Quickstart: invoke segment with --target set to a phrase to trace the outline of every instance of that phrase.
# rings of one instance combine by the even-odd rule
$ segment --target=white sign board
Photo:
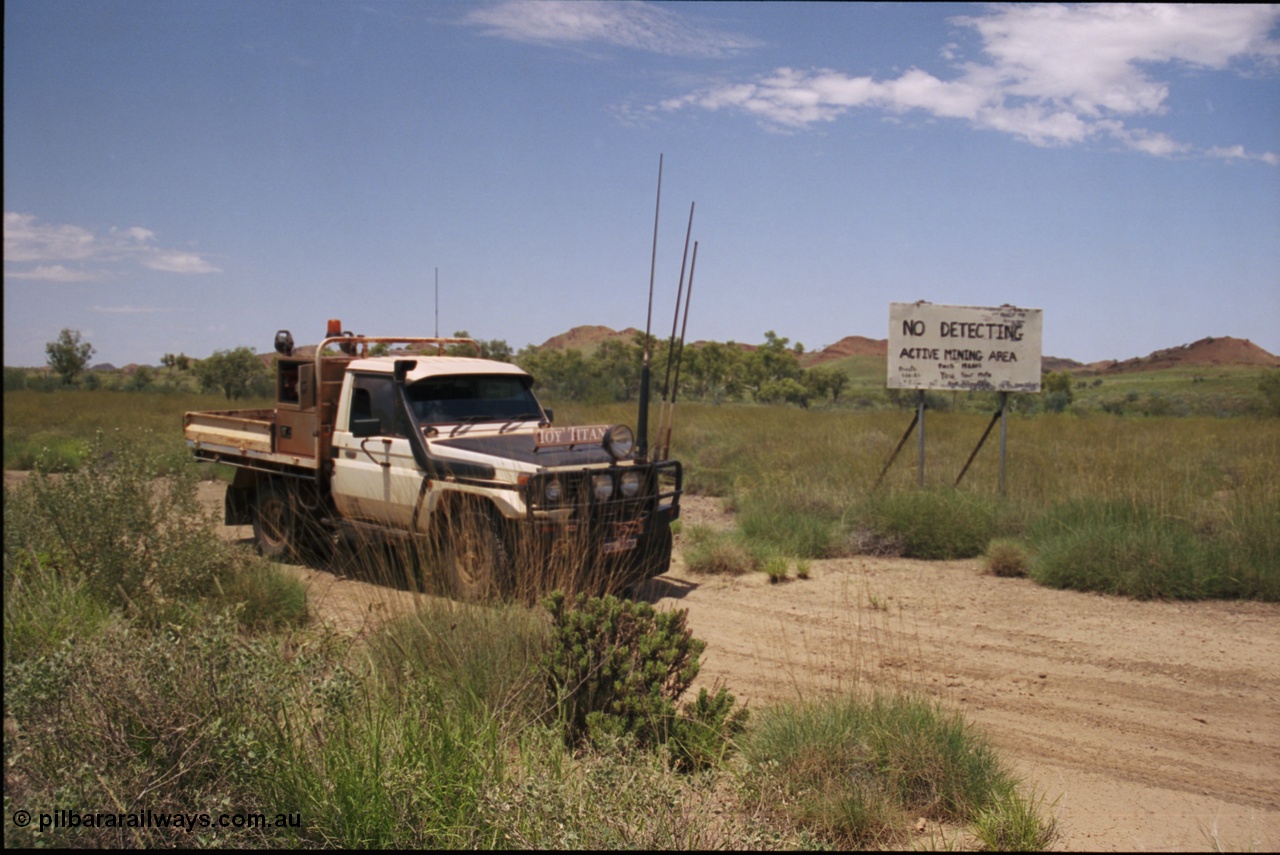
[[[998,309],[918,303],[890,303],[890,327],[888,339],[888,387],[897,389],[974,390],[1010,392],[1039,392],[1041,387],[1041,366],[1042,310],[1003,306]]]

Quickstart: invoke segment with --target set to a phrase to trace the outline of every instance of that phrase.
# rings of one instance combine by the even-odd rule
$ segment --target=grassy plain
[[[90,440],[100,431],[107,436],[119,436],[125,440],[145,434],[165,452],[179,454],[185,450],[182,434],[182,413],[196,410],[243,409],[272,406],[274,402],[264,399],[244,399],[229,402],[222,394],[203,394],[192,392],[130,392],[73,388],[55,391],[5,391],[4,396],[4,469],[32,470],[38,456],[44,453],[48,469],[63,471],[73,468],[83,460]]]
[[[1271,417],[1125,416],[1094,410],[1009,416],[1006,497],[998,497],[998,443],[994,432],[957,488],[952,485],[987,424],[989,416],[956,408],[925,414],[925,490],[917,488],[917,437],[913,435],[879,487],[875,483],[910,421],[909,410],[810,409],[733,404],[679,404],[672,453],[685,462],[686,490],[725,497],[738,514],[735,534],[694,536],[694,557],[719,570],[762,570],[785,576],[785,562],[877,551],[928,558],[967,557],[983,553],[992,539],[1017,539],[1030,550],[1029,576],[1046,584],[1144,597],[1217,597],[1280,598],[1280,484],[1269,474],[1280,456],[1280,420]],[[226,401],[222,396],[72,390],[5,392],[4,445],[6,469],[32,469],[41,453],[47,469],[66,470],[80,464],[95,433],[127,439],[144,436],[173,461],[184,456],[180,418],[186,410],[266,406],[265,400]],[[1107,382],[1148,384],[1138,400],[1150,400],[1155,386],[1177,391],[1180,400],[1202,385],[1216,401],[1235,387],[1242,396],[1258,372],[1221,368],[1222,378],[1200,382],[1183,368],[1108,378]],[[566,402],[555,404],[559,423],[635,422],[633,405],[585,405]],[[656,437],[660,406],[652,408],[651,437]]]

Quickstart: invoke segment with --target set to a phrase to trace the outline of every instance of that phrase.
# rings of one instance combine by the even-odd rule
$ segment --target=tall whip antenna
[[[698,242],[694,242],[693,255],[690,267],[688,289],[685,293],[685,304],[679,339],[679,347],[677,352],[675,374],[671,392],[667,424],[663,438],[663,447],[661,459],[665,460],[669,459],[670,441],[674,418],[674,411],[677,394],[684,347],[688,316],[698,249]]]
[[[663,426],[669,414],[668,399],[670,388],[673,362],[675,358],[676,336],[677,328],[680,318],[680,303],[684,290],[685,274],[688,261],[689,247],[695,204],[691,202],[691,206],[679,282],[667,359],[666,369],[662,391],[662,402],[659,415],[658,430],[659,443],[663,442]]]
[[[435,269],[435,337],[439,339],[439,281],[438,266]]]
[[[648,423],[650,368],[650,336],[658,234],[663,156],[660,154],[657,197],[649,289],[648,305],[640,383],[641,383],[636,444],[636,458],[642,461],[648,459]]]

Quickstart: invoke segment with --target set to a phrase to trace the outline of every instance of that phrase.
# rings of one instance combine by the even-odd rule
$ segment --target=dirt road
[[[687,609],[694,634],[708,642],[700,683],[724,685],[755,707],[858,684],[899,686],[923,690],[960,709],[983,728],[1026,782],[1053,801],[1063,830],[1060,848],[1075,850],[1274,850],[1280,846],[1280,605],[1245,602],[1149,603],[1045,589],[1025,580],[985,576],[978,561],[925,562],[877,557],[813,561],[810,578],[770,585],[763,574],[711,578],[687,573],[677,556],[676,566],[646,592],[659,607]],[[412,604],[414,595],[297,567],[312,586],[312,602],[322,618],[352,630]],[[686,501],[685,524],[730,524],[713,500],[694,497]],[[220,506],[220,485],[203,486],[210,504]],[[244,528],[226,530],[230,537],[249,537]]]

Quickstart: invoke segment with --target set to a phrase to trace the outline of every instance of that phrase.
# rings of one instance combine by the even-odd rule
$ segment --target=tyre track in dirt
[[[1274,848],[1280,839],[1280,605],[1247,602],[1151,603],[1047,589],[1022,579],[1002,579],[982,573],[978,561],[921,562],[898,559],[856,558],[812,562],[812,578],[770,586],[762,576],[699,578],[683,572],[685,590],[657,602],[689,609],[689,626],[708,643],[701,681],[723,684],[753,703],[784,701],[853,685],[921,689],[955,707],[979,725],[1036,791],[1057,800],[1066,849],[1135,849]]]

